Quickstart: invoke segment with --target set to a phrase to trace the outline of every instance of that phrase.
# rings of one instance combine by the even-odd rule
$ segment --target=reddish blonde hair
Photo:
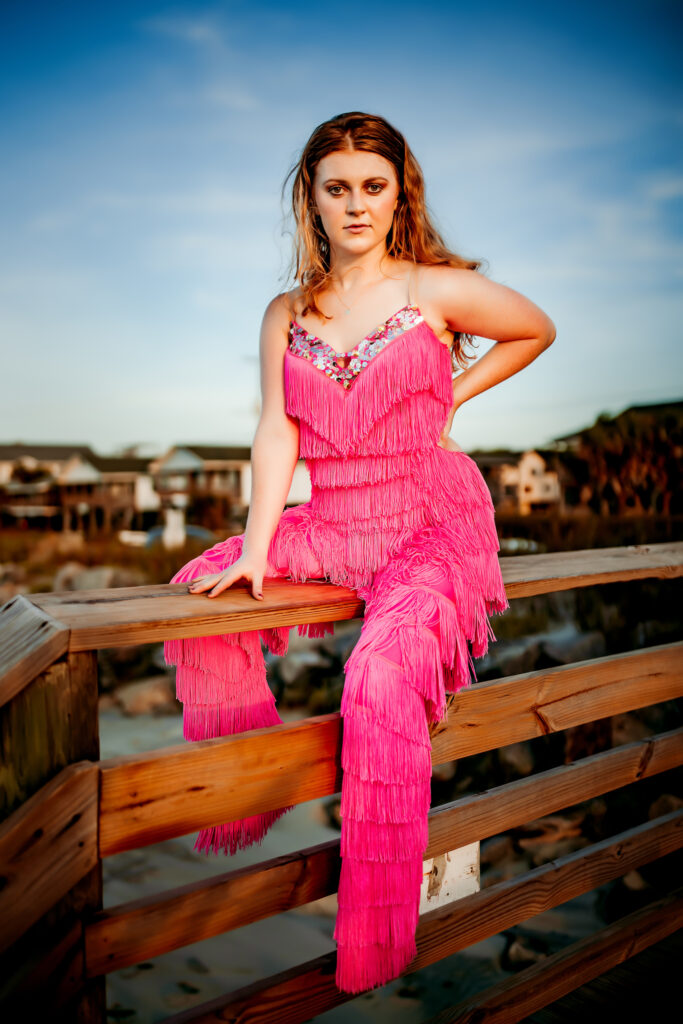
[[[283,199],[289,179],[293,176],[292,205],[295,226],[291,272],[303,291],[304,311],[324,316],[315,299],[325,288],[331,275],[329,243],[313,201],[313,185],[316,167],[322,158],[333,152],[343,150],[363,150],[381,155],[394,166],[399,186],[398,204],[387,242],[387,255],[419,264],[444,265],[478,271],[482,261],[464,258],[449,249],[432,223],[426,206],[424,178],[420,167],[402,134],[381,116],[358,112],[347,112],[336,116],[321,124],[311,134],[297,162],[289,171],[283,184]],[[454,369],[467,367],[464,345],[473,341],[471,336],[454,331],[454,342],[451,349]]]

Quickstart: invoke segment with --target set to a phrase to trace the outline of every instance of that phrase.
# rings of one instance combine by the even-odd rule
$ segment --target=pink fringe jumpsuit
[[[284,510],[269,547],[266,575],[301,581],[317,577],[356,589],[366,606],[360,638],[346,664],[343,697],[341,873],[338,892],[336,984],[340,990],[355,994],[400,976],[417,953],[415,939],[428,829],[431,770],[430,725],[445,717],[446,696],[476,681],[473,658],[481,657],[495,638],[488,616],[508,608],[497,555],[499,548],[490,493],[474,461],[463,452],[443,449],[438,442],[452,404],[451,355],[424,319],[418,307],[409,303],[358,344],[345,367],[335,350],[292,320],[284,366],[287,413],[300,421],[300,452],[311,475],[311,501]],[[189,740],[212,738],[281,723],[266,676],[261,640],[273,654],[286,654],[290,627],[165,642],[166,662],[177,665],[177,696],[184,706],[184,737]],[[290,808],[282,809],[201,830],[195,849],[227,853],[260,841],[273,822]],[[225,539],[183,567],[171,581],[175,583],[222,571],[240,556],[244,534]],[[299,635],[322,636],[333,631],[332,623],[299,625]]]

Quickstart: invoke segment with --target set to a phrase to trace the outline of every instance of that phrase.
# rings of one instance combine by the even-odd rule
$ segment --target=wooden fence
[[[3,749],[0,828],[0,1006],[12,1021],[33,1009],[55,1021],[105,1022],[105,974],[335,893],[340,866],[337,840],[105,910],[102,903],[102,858],[188,833],[225,821],[337,793],[341,787],[341,719],[336,713],[239,735],[123,757],[99,760],[97,649],[276,626],[362,617],[363,605],[352,591],[322,583],[267,580],[262,604],[238,584],[212,602],[189,594],[184,584],[15,597],[0,610],[0,731]],[[434,765],[675,698],[683,694],[680,641],[477,684],[451,698],[448,719],[432,733]],[[414,971],[681,848],[683,811],[676,810],[421,915]],[[438,856],[582,801],[682,765],[683,730],[677,729],[633,742],[432,809],[427,857]],[[683,923],[683,890],[675,891],[451,1009],[447,1020],[518,1021],[671,933]],[[500,559],[509,599],[618,581],[683,575],[683,543],[603,549]],[[169,1018],[166,1023],[252,1020],[302,1022],[350,998],[334,986],[334,952]]]

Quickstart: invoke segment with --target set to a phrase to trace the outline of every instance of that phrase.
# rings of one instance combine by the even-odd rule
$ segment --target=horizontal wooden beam
[[[0,608],[0,706],[4,705],[67,651],[69,644],[69,629],[23,595],[17,595]]]
[[[307,903],[336,892],[340,867],[338,839],[304,850],[101,911],[87,924],[85,936],[87,974],[92,977],[125,967]],[[683,728],[629,743],[532,776],[453,801],[430,811],[429,845],[424,858],[437,856],[641,779],[676,767],[683,763]]]
[[[285,579],[266,578],[262,603],[254,600],[246,583],[238,582],[216,598],[189,594],[187,584],[160,585],[92,591],[62,592],[32,595],[31,602],[70,629],[70,649],[83,650],[156,642],[166,639],[203,636],[297,624],[352,619],[363,615],[364,605],[353,590],[318,581],[294,583]],[[499,560],[509,599],[592,585],[653,577],[671,578],[683,575],[683,542],[679,542],[504,557]]]
[[[100,762],[101,778],[100,825],[100,855],[104,857],[225,822],[336,793],[341,789],[341,724],[339,712],[299,722]],[[682,644],[675,643],[477,684],[456,694],[448,713],[448,720],[432,738],[432,760],[436,764],[517,742],[625,711],[681,696],[683,689],[681,666]]]
[[[68,766],[31,797],[0,826],[0,951],[7,949],[97,864],[97,831],[98,771],[96,763],[82,762]]]
[[[545,911],[681,848],[683,844],[683,810],[678,810],[559,858],[514,878],[497,883],[422,916],[417,929],[418,954],[405,973],[412,973]],[[351,994],[340,992],[335,985],[336,952],[332,952],[163,1020],[163,1024],[213,1024],[217,1021],[232,1022],[258,1020],[260,1024],[299,1024],[355,997]]]
[[[683,923],[683,887],[623,917],[592,935],[587,936],[477,994],[429,1019],[425,1024],[472,1024],[476,1021],[492,1024],[514,1024],[598,977],[677,931]]]

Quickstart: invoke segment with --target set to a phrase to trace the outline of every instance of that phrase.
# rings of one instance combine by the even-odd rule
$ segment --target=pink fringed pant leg
[[[341,991],[358,992],[383,984],[401,974],[416,955],[415,933],[418,921],[424,854],[428,844],[428,814],[431,796],[431,751],[430,726],[445,717],[447,693],[470,685],[474,667],[467,643],[470,627],[456,599],[467,591],[466,569],[458,580],[436,556],[431,560],[420,541],[430,542],[428,530],[376,576],[366,603],[362,634],[345,667],[345,683],[341,708],[343,719],[341,872],[338,897],[339,907],[335,931],[338,948],[336,982]]]
[[[468,685],[473,665],[466,642],[474,636],[470,581],[463,565],[462,579],[453,580],[452,547],[450,566],[430,550],[434,537],[427,531],[415,535],[415,546],[403,550],[359,594],[366,601],[362,634],[346,665],[343,699],[341,876],[335,937],[338,948],[336,983],[341,990],[355,994],[398,977],[414,957],[423,860],[428,840],[428,815],[431,793],[431,747],[429,727],[445,715],[446,695]],[[178,698],[184,702],[185,737],[192,741],[280,723],[266,679],[260,639],[275,653],[287,652],[288,627],[165,643],[166,660],[177,665]],[[231,852],[260,840],[269,828],[288,808],[201,830],[196,846],[199,850]],[[221,570],[239,557],[243,535],[231,538],[187,565],[172,579],[177,583]],[[328,623],[309,628],[309,635],[322,635],[333,628]],[[268,575],[287,575],[282,567],[269,566]],[[312,557],[310,578],[323,575]]]
[[[225,736],[283,723],[275,707],[275,698],[268,684],[261,639],[272,653],[282,655],[287,652],[290,627],[278,627],[212,636],[169,641],[164,642],[165,661],[176,666],[176,696],[183,704],[183,735],[186,740],[195,741]],[[291,808],[285,807],[239,820],[201,829],[194,848],[206,852],[233,854],[240,849],[261,841],[272,824]],[[172,579],[172,583],[186,582],[223,571],[241,556],[244,535],[240,534],[227,539],[186,564]],[[299,627],[299,632],[314,637],[333,631],[332,623],[317,623]],[[298,568],[311,578],[322,578],[322,570],[311,553],[310,564]],[[268,562],[266,576],[280,578],[287,575],[287,569]],[[211,600],[197,595],[196,600]]]

